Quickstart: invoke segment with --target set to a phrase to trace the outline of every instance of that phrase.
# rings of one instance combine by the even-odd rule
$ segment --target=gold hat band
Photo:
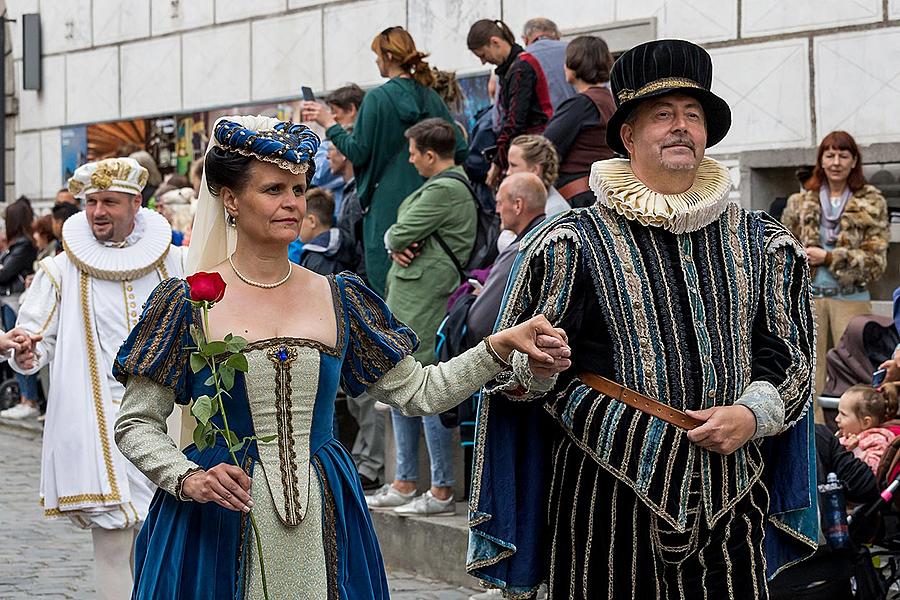
[[[617,95],[620,104],[633,99],[638,99],[661,89],[670,88],[686,88],[705,89],[695,81],[686,78],[670,77],[656,80],[645,85],[635,92],[627,88],[619,91]]]

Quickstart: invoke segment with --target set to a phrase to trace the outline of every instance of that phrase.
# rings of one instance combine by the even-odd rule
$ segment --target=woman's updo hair
[[[428,63],[424,60],[429,54],[417,50],[415,43],[411,35],[402,26],[394,26],[385,29],[372,40],[371,47],[372,51],[379,55],[383,61],[387,60],[386,54],[391,53],[391,61],[396,63],[417,82],[426,87],[432,87],[434,83],[434,75]]]
[[[613,60],[606,43],[602,38],[594,36],[579,36],[571,41],[566,49],[565,66],[572,71],[577,78],[591,85],[609,81]]]
[[[515,36],[507,25],[501,20],[496,20],[482,19],[477,21],[471,26],[467,36],[467,45],[469,50],[473,51],[489,45],[492,37],[496,37],[505,41],[511,45],[516,45]]]
[[[855,412],[857,417],[862,418],[866,416],[872,417],[875,421],[876,426],[898,417],[898,394],[897,383],[885,383],[877,389],[865,384],[858,384],[846,389],[845,394],[854,394],[858,399],[855,405]]]
[[[241,154],[215,146],[207,152],[203,165],[207,180],[207,186],[211,196],[218,197],[223,187],[226,187],[238,193],[249,183],[254,162],[259,160],[254,157]],[[315,171],[315,162],[311,158],[308,162],[308,169],[305,174],[308,186],[314,175]]]

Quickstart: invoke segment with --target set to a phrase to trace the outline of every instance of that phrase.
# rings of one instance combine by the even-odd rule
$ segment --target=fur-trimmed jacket
[[[880,278],[885,272],[889,239],[889,228],[886,202],[882,194],[876,187],[866,184],[849,198],[840,219],[841,229],[830,257],[829,269],[841,286],[863,286]],[[794,194],[789,198],[781,221],[798,239],[804,247],[821,247],[820,230],[820,219],[821,211],[819,190],[806,190]],[[811,277],[816,276],[813,268]]]

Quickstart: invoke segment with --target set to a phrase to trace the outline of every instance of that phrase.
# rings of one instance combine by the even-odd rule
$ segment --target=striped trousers
[[[696,507],[688,514],[688,529],[681,534],[649,510],[632,491],[578,448],[569,438],[565,437],[554,447],[554,469],[549,507],[549,524],[552,535],[549,580],[549,600],[578,599],[651,600],[752,600],[768,598],[764,549],[764,527],[768,505],[768,491],[760,481],[734,507],[710,528],[703,513],[699,477],[695,475],[691,483],[690,506]]]

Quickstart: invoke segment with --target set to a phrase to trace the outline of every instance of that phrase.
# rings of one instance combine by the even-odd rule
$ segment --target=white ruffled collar
[[[157,269],[164,260],[171,246],[172,236],[171,228],[165,218],[157,212],[142,208],[136,216],[134,229],[122,244],[109,245],[99,241],[93,235],[85,213],[81,212],[67,219],[63,228],[63,246],[70,261],[81,270],[98,279],[121,281],[138,279],[148,273]]]
[[[728,196],[732,187],[727,168],[707,156],[701,161],[693,186],[681,194],[661,194],[650,189],[635,176],[628,159],[612,159],[595,162],[591,167],[590,186],[596,195],[600,204],[614,210],[625,218],[638,221],[643,225],[660,227],[676,234],[680,234],[698,230],[717,220],[728,205]]]

